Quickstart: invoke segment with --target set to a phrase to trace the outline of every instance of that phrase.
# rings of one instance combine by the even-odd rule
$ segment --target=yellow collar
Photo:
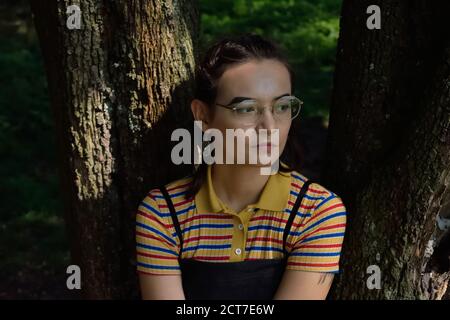
[[[246,207],[255,208],[272,211],[282,211],[286,208],[291,188],[291,175],[288,173],[278,171],[277,173],[270,176],[257,202]],[[211,177],[211,165],[207,165],[206,181],[202,185],[195,197],[195,203],[197,208],[197,212],[202,213],[209,213],[220,212],[233,213],[233,210],[229,209],[217,196],[214,190]]]

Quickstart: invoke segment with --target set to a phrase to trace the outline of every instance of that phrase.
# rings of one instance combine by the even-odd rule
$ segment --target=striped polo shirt
[[[222,263],[262,259],[283,259],[283,232],[296,198],[303,184],[308,178],[295,170],[288,173],[279,172],[270,176],[257,202],[248,206],[239,212],[235,212],[219,199],[214,190],[211,177],[211,166],[209,164],[205,181],[196,195],[188,199],[185,194],[192,182],[192,177],[186,177],[167,184],[166,188],[176,210],[184,242],[180,259],[193,259],[209,262]],[[346,223],[346,209],[339,196],[317,183],[312,183],[309,187],[294,219],[286,241],[286,249],[289,253],[286,268],[292,270],[335,273],[339,271],[339,261]],[[178,263],[180,244],[166,201],[159,189],[151,189],[139,205],[136,216],[136,233],[137,271],[141,273],[165,275],[182,274]]]

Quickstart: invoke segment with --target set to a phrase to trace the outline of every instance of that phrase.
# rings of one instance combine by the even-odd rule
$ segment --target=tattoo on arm
[[[318,283],[319,284],[323,284],[328,281],[331,282],[334,277],[334,274],[332,273],[321,273]]]

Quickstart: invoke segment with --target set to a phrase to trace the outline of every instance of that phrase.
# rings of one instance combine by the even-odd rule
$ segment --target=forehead
[[[225,99],[231,99],[237,96],[250,97],[269,101],[279,95],[291,92],[290,76],[288,70],[280,61],[265,59],[263,60],[253,60],[240,64],[228,67],[219,80],[218,85],[218,91],[217,100],[222,101]]]

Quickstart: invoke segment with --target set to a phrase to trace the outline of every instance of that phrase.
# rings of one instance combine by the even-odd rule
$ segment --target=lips
[[[272,147],[272,144],[270,143],[261,143],[263,144],[258,144],[258,147]]]
[[[260,143],[257,145],[252,146],[255,148],[257,147],[262,148],[271,148],[276,147],[276,145],[269,142],[263,142],[265,143]]]

